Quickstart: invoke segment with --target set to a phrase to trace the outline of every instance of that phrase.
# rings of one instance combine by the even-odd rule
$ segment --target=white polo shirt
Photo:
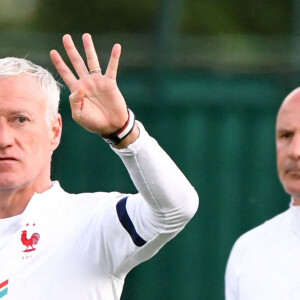
[[[291,206],[287,211],[277,216],[258,227],[248,232],[239,238],[235,244],[230,255],[226,271],[226,300],[300,300],[300,294],[300,206]]]
[[[106,300],[119,299],[122,291],[125,276],[136,265],[150,258],[168,241],[181,231],[198,209],[198,195],[185,177],[152,137],[146,133],[141,124],[139,124],[141,132],[138,140],[127,148],[120,150],[114,149],[124,163],[139,193],[134,195],[121,194],[116,192],[108,193],[99,193],[69,194],[62,189],[58,182],[54,182],[52,188],[41,194],[35,194],[22,214],[14,217],[0,220],[0,300],[82,300],[89,299]]]

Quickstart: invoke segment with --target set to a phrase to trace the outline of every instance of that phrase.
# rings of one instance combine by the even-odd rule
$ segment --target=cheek
[[[277,165],[278,169],[282,168],[286,160],[287,155],[286,154],[285,147],[282,147],[278,145],[277,144],[276,151]]]
[[[277,167],[279,168],[282,164],[283,163],[283,159],[281,153],[278,153],[277,151]]]
[[[283,183],[284,179],[286,160],[285,157],[282,152],[277,152],[277,170],[278,176],[281,182]]]
[[[49,153],[50,149],[50,141],[49,132],[46,130],[43,131],[38,133],[33,133],[31,137],[27,140],[28,145],[29,149],[30,147],[35,154],[35,151],[37,155],[39,155],[43,153]]]
[[[279,170],[282,163],[282,157],[281,153],[277,147],[276,151],[276,155],[277,169]]]

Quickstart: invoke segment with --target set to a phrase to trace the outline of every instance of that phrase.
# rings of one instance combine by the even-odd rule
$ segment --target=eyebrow
[[[281,128],[283,127],[279,128],[276,128],[276,134],[280,134],[289,132],[293,132],[295,130],[287,128]]]
[[[6,114],[9,116],[20,115],[25,115],[31,117],[32,117],[32,113],[29,110],[25,109],[19,109],[21,110],[16,110],[10,111]]]

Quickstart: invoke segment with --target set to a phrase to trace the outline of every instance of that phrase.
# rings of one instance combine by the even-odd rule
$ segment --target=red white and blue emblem
[[[6,294],[7,296],[8,290],[8,280],[3,281],[5,282],[0,283],[0,298],[3,298]]]

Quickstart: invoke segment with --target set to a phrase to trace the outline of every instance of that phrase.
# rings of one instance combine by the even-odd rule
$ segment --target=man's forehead
[[[34,78],[27,76],[12,76],[14,77],[0,78],[0,116],[11,117],[9,116],[21,114],[22,115],[31,116],[44,115],[47,109],[47,103],[45,95],[41,89],[37,80]]]
[[[281,106],[281,109],[285,107],[289,107],[295,105],[296,107],[300,105],[300,88],[297,88],[287,95],[287,96],[284,100]]]
[[[281,105],[278,112],[277,119],[283,115],[284,115],[292,113],[296,111],[296,112],[300,110],[300,88],[296,88],[298,89],[293,90],[284,100]]]
[[[281,129],[286,130],[293,130],[299,128],[300,128],[300,91],[298,92],[297,90],[297,93],[288,96],[284,101],[278,113],[276,123],[276,129],[279,130]]]
[[[0,77],[0,97],[25,98],[43,98],[45,95],[37,79],[31,77],[27,75],[19,75],[21,76],[4,77]]]
[[[19,74],[21,75],[5,77],[0,77],[0,84],[3,88],[5,86],[6,88],[11,89],[15,88],[20,89],[26,90],[29,89],[37,89],[41,88],[39,81],[35,78],[26,74]]]

